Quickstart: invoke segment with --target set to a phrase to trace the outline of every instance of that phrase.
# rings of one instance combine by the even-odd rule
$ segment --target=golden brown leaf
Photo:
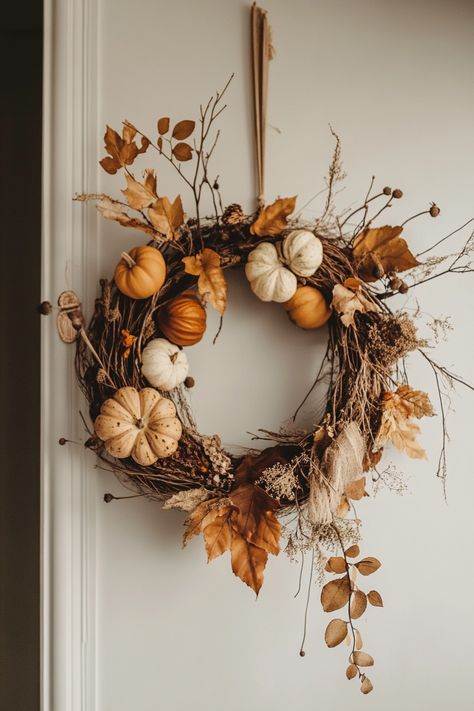
[[[174,156],[178,161],[183,162],[188,161],[192,159],[192,149],[190,145],[184,142],[179,142],[172,148],[172,152]]]
[[[371,574],[377,571],[381,566],[380,560],[370,556],[363,559],[355,564],[358,570],[362,575],[366,576]]]
[[[417,436],[420,431],[419,425],[413,420],[414,408],[414,404],[394,393],[388,392],[383,396],[382,415],[378,433],[375,440],[374,449],[376,451],[385,445],[389,438],[400,451],[404,452],[410,457],[414,459],[421,459],[426,458],[426,453],[417,441]]]
[[[321,602],[324,611],[331,612],[339,609],[345,605],[349,599],[351,590],[349,578],[346,574],[344,577],[329,582],[324,585],[321,591]]]
[[[96,205],[97,210],[106,218],[116,221],[123,226],[140,230],[154,237],[156,236],[156,232],[147,223],[132,217],[122,210],[120,203],[106,196],[101,196]]]
[[[379,450],[375,452],[369,451],[366,452],[364,459],[363,467],[363,471],[365,472],[369,471],[377,466],[381,459],[383,454],[383,449],[379,449]]]
[[[185,266],[184,271],[187,273],[198,277],[198,289],[199,293],[204,300],[208,300],[211,304],[221,315],[224,313],[227,303],[227,285],[223,271],[220,265],[220,256],[213,250],[209,248],[205,248],[201,253],[194,256],[186,257],[182,260]]]
[[[176,509],[188,512],[192,511],[200,504],[210,498],[209,492],[203,487],[180,491],[164,501],[162,508],[166,510],[171,509]]]
[[[257,236],[277,236],[287,227],[287,217],[294,211],[296,203],[296,196],[292,197],[278,199],[272,204],[262,208],[256,220],[252,225],[250,229],[251,233]]]
[[[363,694],[367,694],[371,692],[373,689],[373,685],[369,678],[368,677],[364,675],[363,679],[362,680],[360,689]]]
[[[361,478],[347,484],[345,488],[345,495],[350,499],[355,500],[359,500],[368,495],[365,489],[366,477]]]
[[[363,646],[363,642],[362,637],[358,629],[354,629],[355,643],[355,648],[356,650],[360,650]]]
[[[125,175],[127,188],[121,192],[126,196],[128,204],[134,209],[141,210],[153,204],[157,198],[156,191],[156,178],[153,170],[146,170],[144,176],[144,180],[143,184],[138,182],[133,176],[127,173]]]
[[[331,307],[341,316],[341,321],[346,327],[355,326],[355,312],[361,313],[374,312],[379,310],[377,306],[365,296],[361,287],[355,291],[347,288],[341,284],[336,284],[333,288],[333,297]]]
[[[148,211],[148,217],[153,225],[159,233],[169,240],[176,240],[179,236],[179,228],[184,224],[184,213],[181,198],[178,194],[173,203],[166,197],[156,199]]]
[[[172,137],[177,140],[181,141],[189,137],[193,133],[195,126],[195,122],[192,120],[182,120],[177,123],[173,128]]]
[[[133,140],[136,134],[136,128],[126,121],[122,132],[122,137],[113,129],[109,126],[106,127],[106,131],[104,137],[105,148],[108,155],[99,162],[104,170],[110,174],[115,174],[119,169],[125,165],[131,165],[134,161],[138,154],[145,152],[149,145],[149,140],[144,137],[141,138],[141,148]]]
[[[347,634],[347,623],[340,619],[333,619],[328,625],[325,632],[325,641],[328,647],[332,648],[338,645],[343,642]]]
[[[236,486],[245,483],[254,483],[261,475],[264,470],[278,464],[287,464],[298,452],[298,448],[293,446],[286,446],[279,445],[266,448],[257,455],[249,454],[245,455],[240,462],[235,472],[235,476],[234,481]]]
[[[435,414],[431,403],[428,394],[422,391],[414,390],[408,385],[402,385],[397,388],[396,393],[399,397],[408,402],[413,406],[413,414],[418,420],[424,416],[432,417]]]
[[[231,557],[232,569],[235,575],[239,577],[242,581],[254,590],[257,596],[263,583],[263,574],[268,557],[267,551],[254,545],[234,531],[232,532]]]
[[[360,554],[360,550],[359,546],[355,544],[355,545],[350,546],[345,552],[346,556],[352,558],[356,557]]]
[[[357,676],[358,672],[357,668],[354,664],[350,663],[346,670],[346,678],[350,680]]]
[[[354,291],[358,291],[359,289],[362,285],[362,281],[359,279],[355,277],[349,277],[343,282],[343,286]]]
[[[326,572],[331,572],[339,574],[346,572],[346,565],[345,561],[343,557],[335,556],[337,557],[330,557],[327,562],[325,568]]]
[[[404,227],[398,226],[394,227],[386,226],[378,228],[367,228],[360,233],[354,242],[353,253],[358,260],[358,274],[365,282],[373,282],[380,278],[380,273],[385,274],[389,272],[402,272],[417,266],[419,263],[409,249],[405,240],[400,237]]]
[[[281,526],[274,513],[278,505],[262,488],[254,484],[248,483],[240,486],[230,493],[229,497],[236,510],[232,515],[232,527],[248,541],[274,555],[278,555],[280,551],[279,541]]]
[[[201,527],[204,539],[209,562],[231,548],[232,538],[232,531],[230,523],[230,517],[233,509],[230,505],[211,510],[205,517],[202,522]]]
[[[367,607],[367,597],[365,593],[359,590],[355,590],[352,595],[350,608],[351,612],[351,616],[353,619],[357,619],[363,615]]]
[[[368,593],[368,601],[369,601],[371,605],[378,607],[383,607],[383,600],[381,596],[377,591],[373,590]]]
[[[203,502],[194,509],[184,523],[186,529],[183,538],[183,547],[195,536],[201,532],[201,524],[205,517],[209,513],[211,506],[218,500],[214,499],[210,499]]]
[[[351,653],[350,662],[363,667],[372,666],[374,663],[372,656],[364,652],[358,651]]]
[[[169,129],[170,124],[170,120],[169,117],[163,117],[158,120],[157,125],[158,132],[160,136],[161,136],[167,133]]]
[[[348,512],[350,508],[350,504],[348,499],[346,495],[344,493],[341,497],[340,501],[335,512],[335,515],[340,518],[344,518]]]

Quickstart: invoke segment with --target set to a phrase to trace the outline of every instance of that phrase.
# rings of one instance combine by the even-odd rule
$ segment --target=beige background
[[[434,475],[440,439],[440,418],[424,422],[422,440],[430,454],[430,462],[414,463],[391,452],[389,458],[407,474],[408,492],[402,499],[386,490],[360,504],[364,552],[380,557],[384,566],[372,581],[385,599],[385,609],[370,609],[360,622],[367,650],[375,656],[374,693],[366,698],[344,676],[347,649],[326,650],[322,637],[328,618],[320,609],[318,587],[313,590],[305,658],[298,657],[304,611],[304,596],[294,599],[299,569],[284,556],[270,561],[259,600],[232,576],[225,557],[206,567],[201,540],[181,552],[182,515],[143,501],[102,504],[104,491],[122,492],[118,482],[90,468],[97,490],[97,707],[99,711],[217,710],[283,711],[288,708],[417,710],[472,709],[472,568],[469,563],[472,540],[471,395],[461,388],[451,399],[448,504]],[[402,188],[406,197],[395,205],[389,219],[396,223],[436,199],[443,209],[439,219],[415,221],[406,234],[416,252],[472,217],[473,7],[469,1],[435,2],[267,0],[277,54],[271,66],[267,198],[297,193],[300,207],[322,188],[332,149],[329,122],[340,135],[348,178],[337,200],[342,210],[361,200],[374,173],[378,184]],[[106,122],[117,128],[124,117],[153,134],[157,116],[169,114],[176,119],[196,116],[198,107],[235,72],[214,164],[227,203],[236,201],[251,210],[254,195],[247,4],[238,0],[164,3],[160,0],[100,0],[98,84],[100,100],[97,136]],[[249,443],[247,431],[276,426],[289,416],[307,389],[325,346],[325,332],[303,333],[291,326],[278,306],[258,303],[239,275],[230,278],[230,305],[217,346],[211,344],[217,321],[212,315],[205,341],[187,352],[197,385],[191,396],[201,432],[219,432],[227,444]],[[424,314],[451,316],[455,329],[437,351],[437,358],[469,378],[473,352],[470,277],[446,278],[416,290]],[[100,223],[99,255],[89,279],[110,274],[121,250],[145,240],[117,225]],[[180,190],[190,213],[193,203],[166,166],[156,163],[160,192],[173,196]],[[418,356],[410,360],[411,383],[436,395],[431,374]],[[98,172],[97,189],[117,194],[122,182]],[[304,213],[309,219],[321,210],[321,196]],[[102,148],[91,135],[90,153]],[[400,301],[400,306],[417,307],[413,299]],[[148,167],[151,151],[140,165]]]

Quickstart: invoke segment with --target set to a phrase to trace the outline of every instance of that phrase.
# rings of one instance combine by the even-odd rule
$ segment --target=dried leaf
[[[324,612],[331,612],[340,609],[348,602],[351,593],[349,577],[346,574],[344,577],[331,581],[324,585],[321,591],[321,601]]]
[[[172,152],[174,156],[178,161],[183,162],[188,161],[192,159],[192,154],[193,148],[188,144],[183,142],[179,142],[172,148]]]
[[[359,500],[368,495],[365,489],[366,477],[361,478],[347,484],[344,492],[346,496],[350,499],[355,500]]]
[[[105,148],[108,155],[99,162],[104,170],[110,174],[115,174],[119,169],[125,165],[131,165],[134,161],[138,154],[144,153],[147,149],[149,145],[149,140],[144,137],[141,138],[141,148],[133,140],[136,134],[136,128],[126,121],[122,133],[122,137],[113,129],[109,126],[106,127],[106,131],[104,137]]]
[[[286,464],[290,462],[292,458],[298,454],[298,448],[293,446],[285,446],[280,445],[266,448],[257,455],[249,454],[245,455],[240,462],[235,472],[234,482],[236,486],[246,483],[253,483],[262,476],[263,471],[277,464]]]
[[[127,188],[121,192],[126,196],[128,204],[134,209],[141,210],[151,205],[157,200],[156,189],[156,178],[153,170],[146,170],[144,174],[144,180],[143,184],[138,182],[133,176],[127,173],[125,175]]]
[[[360,651],[356,651],[351,654],[350,662],[362,667],[373,666],[374,662],[372,656],[364,652]]]
[[[181,141],[189,137],[193,133],[195,126],[195,122],[192,120],[182,120],[175,125],[172,133],[172,137],[177,140]],[[169,118],[168,120],[168,126],[169,124]]]
[[[424,416],[430,417],[435,415],[434,410],[427,393],[418,390],[414,390],[408,385],[402,385],[397,388],[396,393],[399,397],[408,402],[413,406],[413,414],[418,420]]]
[[[369,678],[364,675],[364,677],[362,681],[360,689],[363,694],[367,694],[371,692],[373,689],[373,685]]]
[[[331,306],[340,314],[341,321],[346,327],[355,326],[355,313],[358,312],[362,313],[375,312],[379,310],[377,306],[365,296],[361,288],[355,291],[347,288],[341,284],[336,284],[333,288],[333,298]]]
[[[394,227],[386,226],[378,228],[367,228],[354,240],[353,255],[359,259],[358,266],[358,274],[365,282],[373,282],[380,278],[380,271],[384,274],[391,272],[402,272],[417,266],[419,263],[409,249],[405,240],[400,237],[404,227],[398,226]]]
[[[121,204],[106,196],[102,196],[98,201],[96,205],[97,210],[106,218],[116,221],[123,226],[140,230],[154,237],[156,236],[156,232],[146,223],[142,221],[132,217],[122,210]]]
[[[192,511],[201,503],[210,498],[210,493],[203,487],[199,487],[199,488],[181,491],[173,495],[164,502],[162,508],[165,509],[177,509],[188,512]]]
[[[350,508],[350,504],[348,498],[343,494],[337,507],[335,513],[336,517],[340,518],[344,518],[348,512]]]
[[[377,571],[381,566],[381,564],[379,560],[375,558],[370,556],[370,557],[365,558],[355,564],[358,570],[362,575],[366,576],[371,574]]]
[[[185,266],[184,272],[198,277],[198,291],[204,300],[208,300],[211,304],[221,315],[224,313],[227,303],[227,285],[223,271],[220,265],[220,256],[213,250],[206,247],[203,251],[195,256],[186,257],[182,260]]]
[[[328,647],[332,648],[338,645],[343,642],[347,634],[347,623],[340,619],[333,619],[328,625],[325,632],[325,641]]]
[[[357,676],[358,672],[358,670],[354,663],[353,665],[352,663],[347,667],[346,672],[346,678],[350,680]]]
[[[296,203],[296,196],[288,198],[280,198],[270,205],[262,208],[256,220],[250,228],[250,232],[257,236],[277,236],[287,227],[287,217],[294,211]]]
[[[173,203],[166,197],[159,198],[153,202],[152,206],[148,209],[148,216],[151,222],[158,232],[164,236],[167,240],[176,240],[179,236],[179,228],[184,224],[184,213],[181,198],[178,194]]]
[[[379,430],[375,439],[374,447],[374,451],[376,451],[385,445],[389,438],[400,451],[404,452],[410,457],[414,459],[421,459],[426,458],[426,453],[417,441],[417,436],[420,431],[419,425],[413,420],[414,408],[414,404],[401,397],[396,393],[388,392],[383,396],[382,415]]]
[[[344,558],[339,556],[335,557],[330,557],[327,562],[325,568],[326,572],[331,572],[339,574],[346,572],[346,564]]]
[[[183,547],[195,536],[201,532],[201,524],[205,517],[209,512],[211,507],[218,499],[210,499],[203,502],[196,507],[185,521],[185,532],[183,536]]]
[[[367,607],[367,597],[365,593],[359,590],[355,590],[352,595],[351,602],[350,610],[351,608],[351,616],[353,619],[357,619],[363,615]]]
[[[371,605],[378,607],[383,607],[383,600],[381,596],[377,591],[373,590],[368,593],[368,601],[369,601]]]
[[[232,535],[231,552],[231,557],[232,569],[235,575],[239,577],[242,581],[254,590],[257,596],[263,583],[263,574],[268,557],[267,551],[252,544],[240,535],[233,531]]]
[[[216,509],[212,509],[205,517],[202,522],[201,527],[204,539],[209,562],[231,548],[232,540],[232,531],[230,521],[231,514],[234,508],[229,505]]]
[[[362,637],[358,629],[355,629],[354,633],[355,639],[355,648],[356,650],[360,650],[363,646],[363,642]]]
[[[383,449],[379,449],[377,452],[367,451],[364,460],[363,467],[363,471],[365,472],[369,471],[377,466],[381,459],[383,455]]]
[[[158,120],[157,125],[158,132],[160,136],[161,136],[167,133],[169,129],[170,123],[170,118],[168,117],[163,117]]]
[[[279,542],[281,526],[273,511],[278,507],[278,503],[267,494],[261,487],[249,483],[240,486],[229,494],[229,499],[237,510],[232,514],[232,527],[249,542],[275,555],[280,552]]]
[[[358,291],[360,287],[361,287],[363,282],[359,279],[355,277],[349,277],[348,279],[347,277],[343,283],[343,286],[354,291]]]
[[[351,545],[345,552],[346,556],[349,557],[353,558],[357,557],[360,553],[360,549],[358,545]]]

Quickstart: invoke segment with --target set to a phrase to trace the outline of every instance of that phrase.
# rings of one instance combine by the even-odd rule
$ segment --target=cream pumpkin
[[[321,264],[323,256],[323,247],[320,239],[311,232],[307,230],[300,229],[290,232],[283,241],[282,250],[284,261],[288,267],[295,274],[302,277],[308,277],[314,274]]]
[[[151,340],[142,352],[142,374],[151,385],[164,391],[169,391],[173,389],[183,382],[188,374],[189,366],[188,360],[184,351],[166,339],[160,338],[156,338]]]
[[[296,291],[297,285],[296,276],[281,263],[277,249],[272,243],[262,242],[249,254],[245,269],[245,273],[252,290],[260,300],[267,302],[272,301],[281,303],[290,299]]]
[[[102,403],[100,414],[94,422],[94,428],[98,437],[104,441],[106,450],[110,455],[119,459],[131,457],[142,466],[152,465],[157,459],[168,457],[176,451],[182,432],[182,424],[176,416],[176,408],[170,400],[163,397],[154,388],[145,388],[139,391],[132,387],[128,386],[118,389],[113,397]]]

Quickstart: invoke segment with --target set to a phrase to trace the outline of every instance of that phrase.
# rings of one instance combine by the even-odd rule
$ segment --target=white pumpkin
[[[102,404],[100,412],[94,423],[94,428],[97,435],[104,443],[106,451],[112,456],[120,459],[131,457],[139,464],[145,466],[153,465],[158,459],[171,456],[178,449],[178,442],[182,434],[182,424],[176,416],[175,404],[152,388],[145,388],[139,391],[133,387],[127,386],[116,391],[112,398],[108,399]]]
[[[271,301],[282,303],[288,300],[295,294],[297,287],[297,280],[294,274],[281,263],[277,249],[272,243],[262,242],[249,254],[245,269],[245,273],[252,290],[260,300],[267,302]]]
[[[150,341],[142,352],[142,374],[151,385],[163,391],[169,391],[173,389],[183,382],[188,374],[189,366],[188,360],[184,351],[164,338],[157,338]]]
[[[308,230],[299,229],[293,231],[287,235],[282,244],[282,251],[285,262],[291,271],[295,274],[302,277],[310,277],[320,267],[323,257],[323,250],[321,240]]]

